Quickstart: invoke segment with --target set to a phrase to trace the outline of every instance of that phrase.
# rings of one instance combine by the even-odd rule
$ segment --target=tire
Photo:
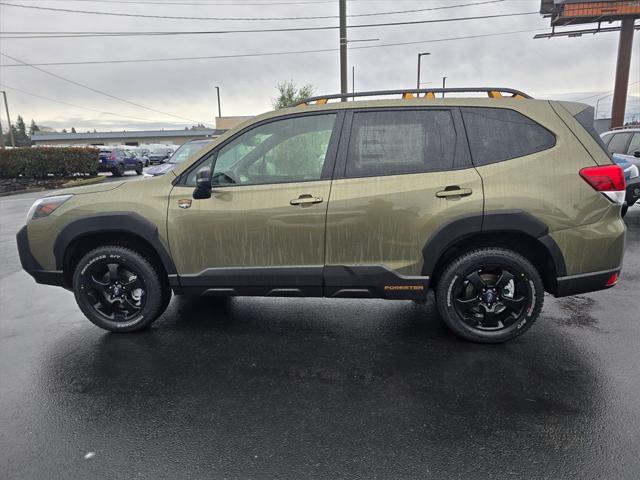
[[[467,340],[482,343],[503,343],[522,334],[531,327],[540,314],[544,299],[544,289],[542,280],[537,270],[526,258],[508,249],[495,247],[477,249],[463,254],[450,263],[439,278],[436,290],[436,300],[439,312],[446,325],[457,335]]]
[[[159,272],[150,261],[135,251],[121,246],[111,245],[97,248],[89,252],[78,262],[73,275],[73,289],[78,306],[87,318],[99,327],[112,332],[130,332],[144,329],[153,323],[164,311],[168,305],[171,297],[171,292],[166,281],[160,277]]]
[[[112,172],[113,175],[119,177],[124,176],[125,172],[125,168],[123,164],[118,164],[118,165]]]
[[[136,166],[135,173],[138,175],[142,175],[143,173],[143,167],[142,163],[140,163]]]

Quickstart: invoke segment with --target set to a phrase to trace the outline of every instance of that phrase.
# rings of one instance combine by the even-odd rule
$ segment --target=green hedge
[[[20,148],[0,150],[0,178],[15,178],[19,177],[30,178],[44,178],[49,176],[68,177],[80,175],[96,175],[98,171],[99,159],[99,150],[94,148],[62,147],[35,147],[33,148]]]

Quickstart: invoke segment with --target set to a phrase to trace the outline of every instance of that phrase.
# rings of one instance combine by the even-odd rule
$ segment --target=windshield
[[[170,157],[169,162],[175,164],[181,163],[187,159],[193,154],[203,148],[208,142],[195,142],[191,143],[187,143],[178,148],[174,154]]]

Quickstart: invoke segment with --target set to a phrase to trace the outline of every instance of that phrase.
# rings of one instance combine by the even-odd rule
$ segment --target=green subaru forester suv
[[[592,127],[593,109],[583,104],[532,99],[516,90],[486,88],[371,92],[345,96],[316,97],[286,109],[265,113],[224,134],[164,176],[136,182],[109,183],[68,190],[35,202],[17,239],[22,266],[38,282],[72,289],[81,311],[95,324],[110,331],[128,332],[148,327],[166,308],[172,295],[374,298],[424,301],[433,288],[441,317],[454,333],[471,341],[494,343],[509,340],[529,329],[541,311],[545,291],[559,297],[608,288],[617,282],[623,257],[626,230],[620,214],[625,191],[623,171],[614,164]],[[397,99],[378,98],[397,94]]]

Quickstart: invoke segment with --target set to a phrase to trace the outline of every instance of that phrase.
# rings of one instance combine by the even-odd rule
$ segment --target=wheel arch
[[[468,251],[479,247],[498,246],[510,249],[524,256],[538,269],[544,283],[545,290],[551,293],[557,292],[557,277],[566,275],[566,268],[563,255],[555,241],[550,237],[547,225],[529,213],[519,210],[504,210],[464,216],[456,218],[440,227],[423,248],[423,265],[422,274],[430,277],[430,283],[435,286],[441,273],[452,259]]]
[[[172,284],[177,281],[176,268],[167,250],[161,242],[157,226],[137,213],[132,212],[113,213],[94,215],[76,220],[64,227],[55,240],[53,249],[56,262],[56,269],[63,271],[66,283],[71,286],[74,266],[85,253],[101,245],[114,244],[129,247],[148,257],[152,262],[158,265],[169,279],[172,287],[180,287]]]

